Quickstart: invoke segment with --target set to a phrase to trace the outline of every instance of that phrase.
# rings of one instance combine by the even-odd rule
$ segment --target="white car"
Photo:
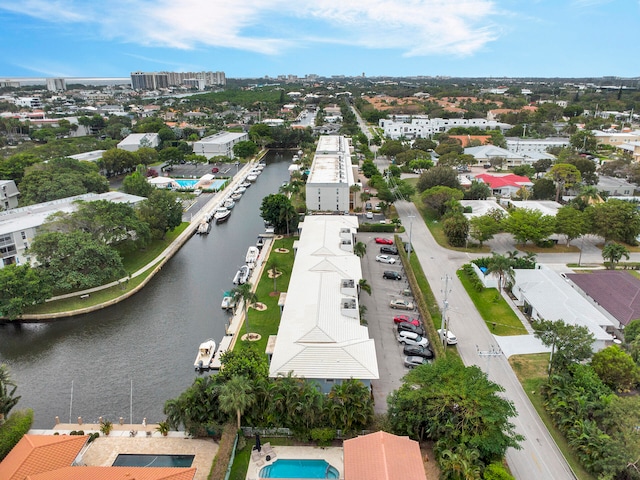
[[[374,217],[373,213],[369,211],[367,213],[366,211],[365,217],[368,219],[373,219]]]
[[[446,330],[446,340],[448,345],[454,345],[458,343],[457,337],[450,330]],[[440,338],[443,339],[444,337],[444,329],[438,329],[437,332]]]
[[[402,344],[407,345],[417,345],[425,347],[428,347],[429,343],[427,339],[416,333],[408,331],[400,331],[397,335],[397,341]]]
[[[376,257],[376,261],[379,262],[389,264],[395,264],[396,260],[394,257],[387,255],[377,255]]]

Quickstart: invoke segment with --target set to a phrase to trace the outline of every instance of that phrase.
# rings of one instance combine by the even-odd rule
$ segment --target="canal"
[[[46,324],[9,325],[0,327],[0,363],[6,363],[22,397],[16,408],[33,408],[35,415],[33,428],[51,428],[57,415],[63,423],[81,416],[85,422],[96,422],[100,416],[115,422],[121,417],[139,424],[145,416],[150,423],[164,420],[163,407],[165,401],[178,395],[191,384],[196,376],[193,365],[199,343],[209,338],[220,341],[230,318],[220,307],[223,292],[233,287],[232,278],[243,263],[247,249],[265,229],[258,210],[263,197],[276,192],[282,183],[287,180],[291,154],[270,152],[266,159],[268,166],[237,203],[228,222],[213,227],[209,235],[192,237],[143,290],[124,302],[94,313]],[[130,409],[131,391],[133,401]]]

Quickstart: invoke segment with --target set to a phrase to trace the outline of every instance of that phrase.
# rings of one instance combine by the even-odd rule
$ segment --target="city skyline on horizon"
[[[321,76],[500,78],[559,78],[638,77],[638,70],[630,60],[639,49],[633,37],[640,7],[639,0],[580,0],[520,2],[516,0],[466,0],[454,3],[443,0],[415,0],[408,3],[389,0],[322,0],[310,6],[286,0],[255,0],[248,5],[230,5],[219,1],[193,0],[177,5],[167,0],[145,1],[110,0],[100,5],[74,0],[24,0],[19,3],[0,0],[0,19],[5,27],[0,36],[10,46],[0,60],[0,75],[8,77],[125,78],[133,71],[224,71],[228,78],[264,78],[290,74],[300,77],[310,74]]]

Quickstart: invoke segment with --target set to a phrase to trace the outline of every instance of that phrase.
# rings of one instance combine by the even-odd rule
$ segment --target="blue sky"
[[[281,74],[358,75],[376,76],[383,75],[557,77],[614,76],[639,77],[640,41],[637,36],[640,23],[640,0],[240,0],[0,0],[0,41],[3,46],[0,58],[0,77],[62,76],[67,77],[127,77],[131,71],[179,71],[222,70],[231,78],[274,76]]]

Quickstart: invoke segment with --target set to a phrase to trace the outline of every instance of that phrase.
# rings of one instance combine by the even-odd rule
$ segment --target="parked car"
[[[389,245],[393,245],[393,240],[381,237],[376,237],[375,239],[375,243],[380,244]]]
[[[376,261],[379,262],[389,264],[393,264],[397,261],[396,260],[395,258],[388,255],[377,255],[376,257]]]
[[[380,247],[380,252],[381,254],[385,254],[398,255],[398,250],[395,246],[385,245]]]
[[[401,275],[397,272],[393,271],[384,271],[383,274],[383,278],[388,279],[396,280],[400,280],[402,279]]]
[[[411,246],[409,242],[404,242],[404,248],[406,252],[410,252],[409,251],[410,246],[411,248],[412,253],[414,250],[412,244]]]
[[[394,323],[404,323],[402,322],[410,323],[414,325],[419,325],[421,324],[419,320],[415,318],[412,318],[407,315],[403,314],[399,314],[401,315],[395,315],[393,319]]]
[[[369,211],[367,213],[366,211],[365,217],[368,219],[373,219],[374,217],[373,213]]]
[[[414,306],[413,302],[403,299],[394,299],[390,301],[390,307],[394,309],[410,310],[414,310]]]
[[[423,357],[417,356],[408,356],[404,358],[404,366],[410,369],[412,369],[416,367],[424,364],[428,364],[433,363],[428,359]]]
[[[413,324],[407,322],[403,322],[398,324],[397,325],[397,331],[398,333],[402,331],[407,331],[419,334],[419,335],[423,335],[425,334],[424,330],[421,326],[417,326]]]
[[[450,330],[446,330],[446,340],[448,345],[454,345],[458,343],[457,337]],[[437,332],[441,339],[444,338],[444,329],[438,329]]]
[[[365,209],[368,210],[372,210],[372,204],[370,202],[366,202],[365,205]]]
[[[418,356],[430,359],[434,357],[432,350],[428,347],[415,345],[406,345],[403,349],[403,354],[410,356]]]
[[[211,170],[212,173],[215,174],[219,172],[219,168],[217,167],[213,167]]]
[[[407,331],[402,331],[397,333],[397,341],[404,345],[417,345],[427,347],[428,345],[428,340],[420,335],[416,333]]]

